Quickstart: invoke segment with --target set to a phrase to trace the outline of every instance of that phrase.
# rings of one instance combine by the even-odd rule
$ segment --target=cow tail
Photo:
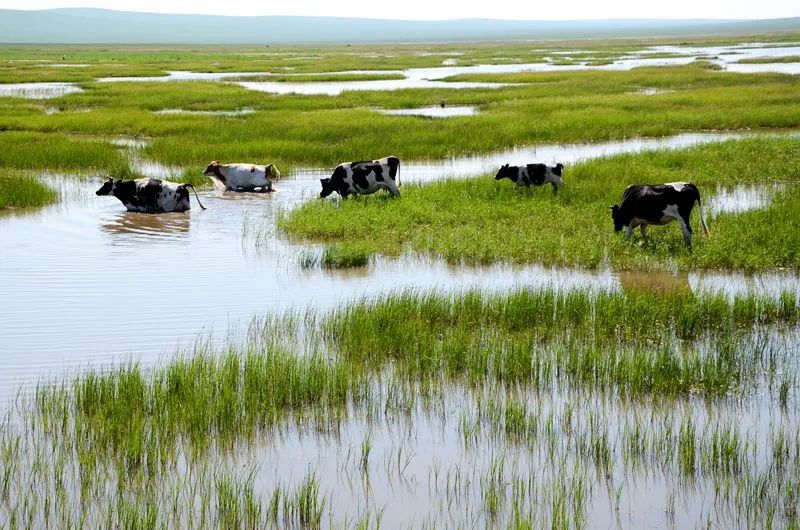
[[[185,186],[190,187],[191,187],[195,195],[197,201],[201,209],[205,210],[206,208],[207,207],[203,206],[201,202],[194,186],[190,183],[186,183]]]
[[[709,231],[706,223],[699,191],[698,192],[696,201],[698,205],[698,210],[700,219],[700,223],[704,233],[707,237],[709,235]]]

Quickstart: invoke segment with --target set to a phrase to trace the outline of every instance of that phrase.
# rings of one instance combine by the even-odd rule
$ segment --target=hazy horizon
[[[431,21],[481,19],[527,21],[564,21],[625,19],[632,20],[759,20],[800,16],[800,9],[795,1],[781,0],[754,3],[749,0],[717,0],[699,3],[693,0],[674,0],[668,3],[643,3],[636,0],[616,0],[612,2],[598,3],[585,0],[565,0],[544,5],[521,4],[514,0],[496,0],[490,3],[468,4],[452,2],[431,3],[424,0],[407,0],[400,8],[392,4],[371,2],[367,0],[342,0],[334,4],[321,0],[304,0],[286,5],[255,5],[247,0],[229,0],[223,4],[212,0],[164,0],[156,4],[141,0],[16,0],[0,0],[0,9],[35,11],[54,9],[92,8],[141,13],[152,13],[177,15],[256,16],[314,16],[344,18],[362,18],[382,20],[410,20]]]
[[[758,19],[692,19],[624,18],[545,20],[466,18],[440,20],[413,20],[397,18],[367,18],[367,12],[359,16],[291,15],[285,14],[263,15],[236,15],[176,14],[85,8],[70,8],[10,10],[0,8],[0,43],[102,44],[271,44],[399,42],[495,41],[672,37],[697,35],[750,34],[781,31],[800,31],[800,18]]]

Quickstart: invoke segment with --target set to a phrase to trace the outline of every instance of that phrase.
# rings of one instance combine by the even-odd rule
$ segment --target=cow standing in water
[[[206,209],[201,203],[193,185],[189,183],[181,184],[155,179],[144,178],[135,180],[116,180],[110,177],[96,193],[97,197],[110,195],[115,197],[121,201],[128,211],[143,213],[185,212],[191,209],[190,203],[189,186],[193,190],[198,203],[202,209]]]
[[[626,227],[626,237],[631,237],[633,229],[639,226],[646,244],[647,242],[647,225],[663,225],[677,220],[681,227],[685,244],[691,247],[692,237],[692,229],[690,223],[690,217],[694,204],[698,203],[701,226],[704,232],[708,236],[708,229],[704,219],[701,200],[699,191],[694,184],[680,182],[660,185],[633,185],[628,187],[623,194],[620,204],[611,206],[614,228],[617,233]]]
[[[552,185],[553,193],[556,194],[559,188],[563,186],[562,174],[564,166],[559,163],[552,166],[541,163],[518,166],[510,166],[506,164],[501,167],[495,177],[495,180],[510,179],[518,187],[524,186],[528,189],[531,185],[540,186],[548,182]]]
[[[344,163],[337,166],[330,178],[319,179],[323,187],[319,197],[324,198],[336,192],[344,198],[350,195],[360,195],[371,194],[381,189],[389,191],[394,197],[399,198],[400,194],[398,187],[400,183],[399,175],[400,161],[397,157],[391,156],[379,160]]]
[[[258,166],[251,164],[236,163],[230,164],[221,164],[217,161],[212,161],[204,171],[204,175],[214,178],[225,186],[226,191],[241,191],[252,192],[257,190],[263,192],[273,192],[272,180],[281,178],[281,174],[272,163],[265,166]]]

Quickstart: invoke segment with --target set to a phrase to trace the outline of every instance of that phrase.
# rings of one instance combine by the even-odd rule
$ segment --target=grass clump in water
[[[103,454],[123,459],[131,470],[172,456],[161,452],[175,446],[178,438],[187,439],[193,446],[202,447],[213,441],[224,445],[266,430],[291,418],[303,421],[307,410],[318,410],[317,418],[335,422],[345,413],[344,408],[350,399],[358,399],[366,382],[356,369],[327,361],[318,356],[300,358],[278,350],[265,353],[227,354],[217,358],[204,355],[178,360],[146,376],[138,366],[117,369],[108,373],[91,372],[76,380],[70,402],[65,406],[59,402],[62,396],[43,388],[37,400],[41,414],[59,423],[66,421],[65,414],[73,417],[77,436],[99,456]]]
[[[363,245],[339,244],[341,245],[332,245],[325,248],[321,258],[321,264],[323,268],[334,269],[361,267],[368,265],[371,252]]]
[[[32,176],[23,174],[11,174],[7,170],[0,173],[0,209],[33,207],[38,206],[42,206],[56,202],[58,199],[58,193]]]
[[[522,383],[546,387],[562,377],[579,386],[600,389],[612,387],[635,394],[650,392],[681,394],[700,392],[712,395],[723,395],[756,376],[767,358],[763,346],[742,341],[739,332],[750,329],[754,322],[796,322],[800,316],[800,307],[796,301],[742,297],[730,300],[720,295],[693,296],[689,294],[607,293],[537,291],[523,290],[509,295],[495,296],[470,293],[460,296],[402,294],[371,302],[354,303],[335,313],[325,325],[325,331],[348,361],[375,367],[390,361],[405,379],[431,381],[443,376],[480,385],[487,378],[510,384]],[[695,340],[706,335],[709,339],[704,346]]]

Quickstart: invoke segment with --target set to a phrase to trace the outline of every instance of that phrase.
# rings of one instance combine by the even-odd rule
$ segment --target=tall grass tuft
[[[46,205],[58,201],[58,193],[47,186],[32,176],[21,174],[12,175],[10,171],[4,171],[0,176],[0,210],[10,208],[22,208]]]

